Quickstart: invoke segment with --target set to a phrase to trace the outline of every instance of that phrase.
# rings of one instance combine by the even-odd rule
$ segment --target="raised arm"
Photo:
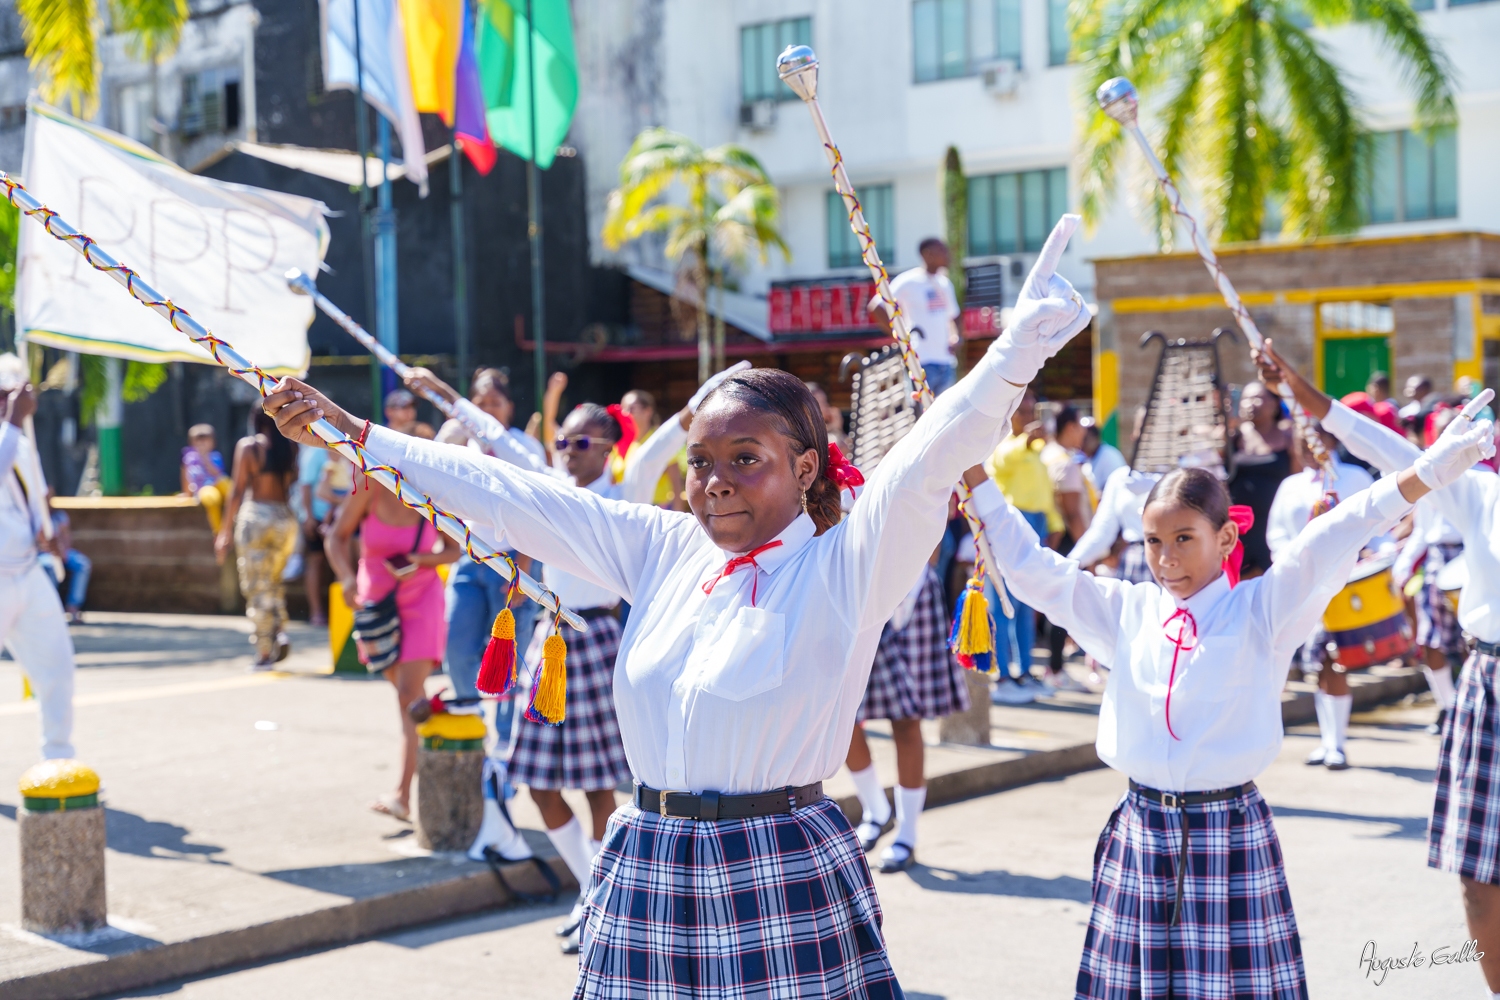
[[[264,404],[286,436],[299,443],[320,444],[305,428],[320,415],[354,439],[366,432],[365,449],[372,462],[397,468],[409,484],[464,520],[477,536],[493,546],[502,537],[507,545],[569,573],[609,589],[631,601],[645,561],[672,557],[664,550],[669,524],[685,517],[650,506],[609,500],[550,477],[529,472],[465,448],[417,439],[355,419],[305,383],[286,378]]]
[[[1128,583],[1083,572],[1081,563],[1045,547],[1027,521],[1008,504],[998,486],[986,477],[971,476],[975,510],[984,522],[991,551],[1003,570],[1005,584],[1025,605],[1040,610],[1053,622],[1064,628],[1091,655],[1107,666],[1112,664]]]
[[[630,502],[648,504],[653,500],[657,484],[668,466],[686,444],[687,430],[680,415],[673,415],[658,426],[656,430],[627,456],[622,481],[622,498]]]
[[[1018,298],[1011,324],[961,382],[939,397],[906,436],[885,456],[839,529],[839,569],[860,601],[859,628],[882,624],[891,616],[938,542],[946,522],[948,497],[963,472],[983,460],[997,445],[1024,389],[1044,363],[1091,321],[1083,299],[1054,270],[1079,218],[1065,215],[1048,239]]]
[[[1087,568],[1110,554],[1116,539],[1121,534],[1120,505],[1133,499],[1126,487],[1124,476],[1128,474],[1128,467],[1111,474],[1107,480],[1093,520],[1070,552],[1068,558],[1076,562],[1080,567]]]
[[[1486,389],[1455,418],[1433,446],[1420,454],[1410,466],[1343,500],[1331,511],[1316,518],[1286,547],[1263,578],[1255,600],[1262,624],[1276,639],[1278,651],[1289,651],[1304,641],[1335,593],[1344,585],[1365,542],[1404,514],[1414,503],[1430,493],[1441,495],[1477,461],[1495,452],[1494,429],[1490,420],[1473,423],[1472,416],[1494,396]]]

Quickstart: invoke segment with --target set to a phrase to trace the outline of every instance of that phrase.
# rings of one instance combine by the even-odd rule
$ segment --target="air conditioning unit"
[[[1018,88],[1020,73],[1015,61],[1010,59],[1003,59],[988,63],[980,67],[979,74],[983,88],[988,93],[998,98],[1014,96]]]
[[[764,132],[774,127],[776,119],[776,101],[767,99],[742,103],[740,110],[740,125],[754,132]]]

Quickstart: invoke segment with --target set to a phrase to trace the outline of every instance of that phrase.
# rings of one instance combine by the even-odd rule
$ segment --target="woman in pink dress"
[[[410,819],[410,789],[416,766],[418,739],[415,725],[404,708],[424,695],[424,681],[441,663],[445,651],[444,584],[434,567],[458,560],[459,547],[382,487],[371,487],[356,470],[353,489],[342,506],[325,547],[328,560],[340,579],[344,601],[353,609],[369,606],[395,592],[401,632],[400,651],[395,663],[380,671],[395,686],[403,735],[402,767],[396,791],[380,796],[370,808],[404,821]],[[350,550],[355,531],[360,535],[360,554],[356,568]]]

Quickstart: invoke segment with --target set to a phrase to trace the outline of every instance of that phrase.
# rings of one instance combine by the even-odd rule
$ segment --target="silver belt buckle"
[[[659,798],[658,801],[658,814],[664,818],[670,818],[670,814],[668,813],[667,798],[669,794],[680,793],[686,793],[681,790],[674,790],[662,789],[658,791]]]
[[[1179,807],[1180,803],[1178,796],[1175,793],[1161,792],[1161,804],[1168,809],[1174,809]]]

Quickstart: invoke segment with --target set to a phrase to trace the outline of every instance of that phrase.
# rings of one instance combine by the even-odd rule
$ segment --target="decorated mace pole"
[[[368,332],[350,316],[318,290],[313,280],[299,269],[291,268],[285,275],[288,286],[293,292],[311,297],[318,308],[362,345],[382,364],[389,368],[404,382],[408,382],[414,370]],[[427,386],[419,384],[416,390],[446,417],[458,421],[475,441],[482,446],[486,438],[485,430],[479,427],[458,407]]]
[[[147,284],[137,273],[108,254],[90,237],[80,232],[37,199],[5,171],[0,171],[0,183],[6,198],[25,215],[36,219],[50,235],[77,250],[91,267],[110,276],[140,302],[165,318],[174,328],[207,351],[213,360],[266,397],[279,381],[245,359],[233,347],[207,330],[190,314]],[[516,579],[521,592],[579,631],[586,631],[586,623],[578,616],[562,607],[556,596],[514,566],[506,556],[474,537],[468,525],[458,517],[437,507],[433,500],[410,486],[398,469],[371,463],[360,444],[321,417],[307,428],[366,475],[393,493],[404,505],[415,510],[463,546],[473,560],[486,563],[508,581]]]
[[[930,405],[934,398],[922,365],[911,343],[911,332],[905,315],[891,291],[889,278],[844,165],[841,152],[832,137],[817,97],[818,61],[814,51],[807,45],[789,45],[777,59],[778,75],[807,106],[828,159],[836,189],[845,204],[850,226],[860,243],[862,259],[875,282],[877,294],[889,314],[891,328],[919,401],[924,407]],[[987,564],[998,567],[984,535],[982,522],[969,510],[971,494],[967,486],[959,483],[960,507],[976,541],[976,576],[982,579]],[[996,586],[1006,617],[1015,617],[1005,586]]]
[[[1194,247],[1253,350],[1261,350],[1264,339],[1194,217],[1188,210],[1177,187],[1140,127],[1138,121],[1138,95],[1131,81],[1123,77],[1115,77],[1105,82],[1096,90],[1096,100],[1104,113],[1121,125],[1122,129],[1134,139],[1163,189],[1173,213],[1184,222]],[[1305,412],[1296,404],[1289,385],[1283,381],[1280,386],[1280,395],[1293,415],[1305,441],[1327,477],[1327,489],[1333,489],[1333,474],[1331,460],[1321,440],[1313,430]]]

